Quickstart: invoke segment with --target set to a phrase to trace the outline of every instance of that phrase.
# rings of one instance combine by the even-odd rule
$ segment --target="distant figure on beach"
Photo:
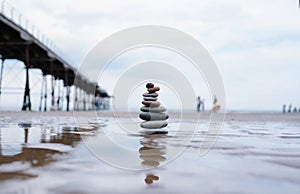
[[[291,113],[292,109],[292,104],[290,104],[288,110],[289,113]]]
[[[95,104],[96,110],[100,110],[100,106],[101,102],[100,94],[97,94],[95,98]]]
[[[211,110],[209,111],[214,112],[215,112],[219,111],[221,106],[217,104],[217,100],[218,102],[216,95],[214,95],[213,104],[213,106]]]
[[[217,103],[217,98],[215,94],[214,97],[213,104],[216,105]]]
[[[286,111],[286,104],[284,104],[283,107],[283,113],[287,112]]]
[[[200,110],[201,107],[201,102],[202,104],[201,99],[201,98],[199,95],[197,98],[197,112],[200,112],[201,108]]]
[[[300,105],[298,111],[299,113],[300,111]]]
[[[206,111],[205,110],[205,106],[204,103],[205,99],[203,98],[201,101],[202,108],[202,112]]]
[[[294,108],[293,112],[297,112],[297,107],[294,107]]]
[[[56,103],[57,107],[57,110],[60,110],[60,95],[57,99]]]

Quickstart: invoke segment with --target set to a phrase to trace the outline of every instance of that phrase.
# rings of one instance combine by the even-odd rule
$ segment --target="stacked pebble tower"
[[[157,93],[160,89],[160,87],[155,87],[153,83],[147,83],[146,86],[148,92],[143,94],[143,99],[142,104],[145,105],[139,109],[143,112],[138,116],[145,121],[141,123],[140,126],[146,130],[141,131],[141,133],[146,134],[164,134],[169,133],[165,130],[161,129],[165,127],[168,125],[167,119],[169,118],[168,114],[164,113],[167,109],[165,107],[161,106],[159,101],[157,101],[158,94]]]

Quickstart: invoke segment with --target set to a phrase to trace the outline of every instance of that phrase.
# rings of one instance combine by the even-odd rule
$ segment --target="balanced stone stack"
[[[161,103],[157,100],[158,95],[157,93],[160,89],[160,87],[155,87],[153,83],[147,83],[146,86],[148,92],[143,94],[143,99],[142,103],[144,106],[139,109],[143,112],[138,116],[145,122],[142,122],[140,126],[146,130],[141,131],[143,132],[141,133],[148,134],[163,134],[167,133],[167,131],[162,129],[168,125],[167,119],[169,118],[168,114],[164,113],[167,109],[165,107],[161,106],[160,107]]]

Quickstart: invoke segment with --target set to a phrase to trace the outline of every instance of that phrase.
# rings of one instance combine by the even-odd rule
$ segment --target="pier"
[[[31,104],[32,106],[30,91],[30,69],[40,69],[43,76],[42,82],[41,96],[39,108],[40,111],[47,111],[49,108],[46,103],[47,95],[47,84],[51,87],[51,108],[60,100],[55,98],[55,92],[60,93],[59,96],[63,95],[66,100],[66,107],[60,108],[69,111],[70,109],[70,104],[72,100],[70,96],[71,86],[75,86],[72,92],[74,92],[74,110],[80,110],[92,109],[94,106],[94,97],[97,85],[97,83],[91,81],[79,72],[76,72],[75,65],[67,62],[62,56],[60,50],[23,16],[5,1],[0,2],[0,56],[1,60],[0,79],[0,96],[3,76],[3,71],[5,67],[5,62],[9,60],[18,60],[24,63],[25,68],[26,80],[24,84],[24,89],[23,104],[21,108],[22,111],[31,110]],[[62,89],[55,91],[54,83],[61,80],[63,81]],[[46,75],[51,76],[51,84],[47,83],[47,82]],[[102,96],[109,96],[106,94],[102,94]]]

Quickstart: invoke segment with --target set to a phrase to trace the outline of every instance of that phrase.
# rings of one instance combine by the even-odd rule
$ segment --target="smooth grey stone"
[[[156,101],[158,99],[155,97],[144,97],[143,99],[146,101]]]
[[[142,128],[153,129],[158,129],[166,127],[168,124],[166,120],[162,121],[146,121],[141,123],[140,125]]]
[[[162,134],[166,134],[169,132],[165,130],[152,130],[146,129],[148,130],[144,130],[140,131],[141,134],[148,135],[155,135]],[[164,154],[163,152],[162,154]]]
[[[164,106],[154,107],[150,107],[144,106],[139,109],[143,112],[148,112],[159,113],[167,111],[167,108],[163,107]]]
[[[165,113],[157,113],[149,112],[151,113],[147,112],[143,112],[145,113],[140,113],[139,116],[141,119],[148,121],[161,120],[165,120],[169,118],[169,115]]]
[[[143,96],[146,97],[158,97],[158,94],[156,93],[144,93]]]

